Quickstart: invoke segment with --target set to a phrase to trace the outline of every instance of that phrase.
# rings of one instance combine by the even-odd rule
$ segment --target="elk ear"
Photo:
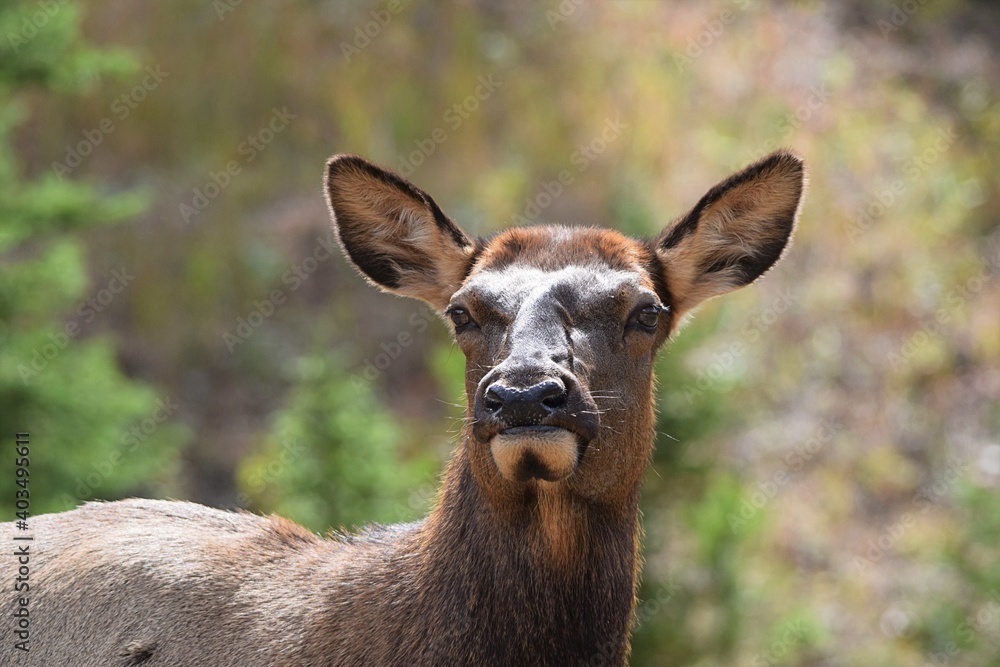
[[[334,227],[342,247],[353,264],[375,285],[386,291],[423,300],[442,311],[466,276],[476,252],[476,244],[444,214],[430,196],[395,173],[383,169],[355,155],[336,155],[328,161],[326,175],[326,192]]]
[[[691,211],[665,230],[654,242],[654,250],[661,262],[675,313],[683,314],[705,300],[731,291],[754,281],[776,263],[784,251],[793,232],[805,184],[805,174],[802,159],[790,152],[778,151],[737,173],[712,188]]]

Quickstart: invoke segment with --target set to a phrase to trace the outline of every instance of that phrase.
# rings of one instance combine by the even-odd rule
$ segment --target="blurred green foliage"
[[[34,514],[69,509],[86,500],[115,498],[142,491],[156,493],[170,477],[172,462],[184,439],[184,430],[173,423],[142,431],[143,422],[158,410],[156,394],[150,387],[128,379],[119,370],[113,344],[106,337],[92,338],[82,334],[104,304],[103,299],[114,295],[110,288],[92,294],[79,230],[122,221],[142,211],[145,198],[138,193],[108,194],[100,186],[78,183],[47,174],[31,181],[23,178],[10,137],[24,117],[23,97],[53,90],[68,91],[85,88],[98,76],[127,70],[132,62],[119,52],[103,52],[87,48],[78,36],[76,7],[68,6],[45,16],[46,30],[30,30],[35,3],[5,3],[0,15],[0,121],[0,252],[4,256],[0,281],[0,431],[9,434],[26,431],[30,434],[31,510]],[[14,511],[13,477],[5,474],[0,482],[0,512],[9,519]],[[112,287],[119,291],[128,286],[126,276]]]
[[[353,529],[371,522],[394,523],[414,520],[425,515],[436,493],[435,478],[436,461],[425,453],[410,460],[400,460],[401,424],[375,399],[368,382],[359,377],[351,378],[342,362],[333,355],[320,353],[298,359],[292,378],[294,385],[286,407],[279,412],[261,453],[247,458],[241,467],[239,481],[246,494],[242,499],[244,506],[263,507],[285,516],[291,516],[316,530],[331,528]]]
[[[463,414],[462,357],[436,318],[419,305],[375,293],[337,257],[318,253],[330,233],[320,190],[321,166],[331,152],[357,152],[407,173],[471,234],[487,235],[516,221],[615,226],[635,235],[654,235],[719,179],[777,146],[791,145],[805,156],[812,179],[793,246],[779,267],[753,288],[705,305],[657,362],[658,441],[643,493],[644,567],[632,661],[634,665],[984,666],[1000,661],[1000,324],[999,183],[1000,111],[996,14],[989,3],[810,2],[408,3],[385,24],[369,25],[383,1],[240,4],[225,12],[193,1],[149,6],[117,0],[63,5],[24,43],[13,41],[41,5],[23,2],[0,11],[0,214],[3,282],[0,286],[0,421],[7,432],[32,431],[39,509],[55,509],[122,446],[122,436],[155,413],[154,394],[122,376],[124,367],[181,407],[86,496],[110,498],[134,492],[284,513],[318,531],[370,521],[407,521],[424,514]],[[124,259],[135,279],[30,382],[18,374],[109,281]],[[53,166],[107,117],[116,127],[68,178],[56,178]],[[239,148],[285,107],[296,116],[249,162]],[[121,119],[111,105],[136,91],[147,67],[161,67],[167,78]],[[212,184],[220,190],[188,223],[180,213]],[[99,51],[76,38],[77,8],[86,8],[84,30]],[[195,432],[187,442],[168,428],[182,422]],[[232,160],[241,170],[226,181],[221,175]],[[2,477],[0,508],[11,503]],[[226,338],[250,326],[238,345]],[[562,171],[570,181],[552,196]]]

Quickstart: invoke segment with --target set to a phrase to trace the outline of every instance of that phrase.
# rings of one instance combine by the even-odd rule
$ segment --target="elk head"
[[[551,226],[508,229],[487,240],[473,240],[446,216],[429,195],[399,176],[352,155],[335,156],[327,165],[327,192],[336,230],[345,252],[362,274],[384,291],[425,300],[451,321],[458,344],[466,355],[467,423],[465,446],[476,482],[497,502],[524,496],[526,489],[561,487],[564,492],[591,502],[619,502],[636,495],[653,442],[652,370],[655,353],[686,313],[705,300],[753,282],[780,258],[792,234],[804,186],[802,160],[789,152],[776,152],[715,186],[691,210],[653,239],[633,239],[609,229]]]

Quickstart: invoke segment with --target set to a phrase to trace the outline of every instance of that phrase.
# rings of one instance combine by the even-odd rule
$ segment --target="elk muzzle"
[[[501,474],[510,481],[523,482],[533,479],[555,482],[566,478],[576,470],[590,441],[597,435],[596,411],[588,408],[588,401],[575,379],[565,374],[547,373],[522,369],[517,373],[503,373],[499,367],[484,378],[477,393],[474,432],[478,441],[489,444],[492,456]],[[523,381],[532,377],[535,381]]]

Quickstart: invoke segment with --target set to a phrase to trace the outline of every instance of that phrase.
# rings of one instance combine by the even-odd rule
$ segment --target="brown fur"
[[[789,153],[777,153],[723,182],[656,240],[631,239],[611,230],[547,227],[507,230],[488,242],[472,242],[421,189],[355,156],[336,157],[327,166],[328,197],[337,232],[348,256],[368,279],[386,291],[424,299],[454,317],[457,342],[467,357],[468,416],[464,439],[447,467],[437,506],[424,521],[400,526],[373,526],[358,534],[320,538],[286,519],[220,511],[188,503],[140,500],[87,504],[73,511],[31,519],[31,654],[11,650],[15,597],[8,592],[0,664],[173,667],[385,665],[623,665],[627,660],[639,567],[639,490],[653,443],[652,367],[656,352],[674,328],[675,317],[703,300],[752,281],[777,260],[791,235],[802,187],[801,162]],[[8,522],[0,534],[7,545],[16,531]],[[490,448],[498,442],[505,447],[496,459]]]
[[[499,270],[516,263],[544,270],[553,270],[569,265],[603,264],[617,270],[636,271],[648,258],[648,249],[642,244],[638,243],[614,230],[595,228],[548,227],[514,228],[503,231],[488,244],[477,264],[479,270]]]

